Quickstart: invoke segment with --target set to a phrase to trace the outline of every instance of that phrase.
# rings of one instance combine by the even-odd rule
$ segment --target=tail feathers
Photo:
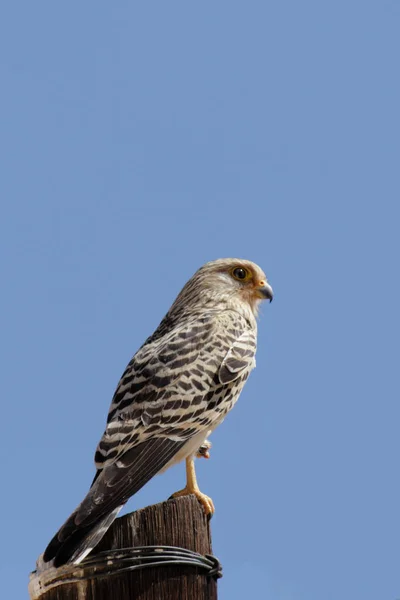
[[[163,437],[154,437],[128,449],[114,462],[108,464],[98,471],[89,492],[51,541],[44,553],[43,559],[46,563],[54,559],[54,566],[58,567],[68,562],[79,563],[97,544],[113,521],[124,504],[155,475],[167,465],[186,443],[185,439],[179,441]]]
[[[53,559],[53,563],[54,567],[59,567],[68,562],[79,564],[97,545],[117,516],[124,504],[121,504],[96,523],[81,527],[77,526],[70,532],[60,540],[60,532],[57,533],[46,548],[43,558],[46,563]],[[69,521],[75,515],[71,515]],[[63,528],[68,525],[68,521]]]

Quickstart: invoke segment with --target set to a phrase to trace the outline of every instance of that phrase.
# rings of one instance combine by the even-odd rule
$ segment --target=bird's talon
[[[198,450],[196,456],[198,458],[203,458],[201,457],[208,459],[210,458],[210,454],[209,450],[211,449],[212,445],[211,441],[205,440]]]
[[[194,494],[202,506],[206,515],[212,516],[214,514],[215,510],[214,504],[211,498],[201,492],[198,490],[189,489],[187,487],[171,495],[170,499],[184,496]]]

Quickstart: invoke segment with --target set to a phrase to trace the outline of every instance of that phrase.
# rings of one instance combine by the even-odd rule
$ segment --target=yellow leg
[[[215,511],[214,505],[212,499],[207,496],[200,491],[197,482],[193,457],[188,457],[186,460],[186,484],[185,488],[177,492],[172,495],[173,498],[187,495],[194,494],[197,498],[203,507],[206,514],[212,515]]]

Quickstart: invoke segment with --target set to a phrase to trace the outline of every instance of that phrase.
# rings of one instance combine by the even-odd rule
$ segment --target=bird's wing
[[[167,437],[176,442],[177,452],[182,444],[198,431],[198,416],[202,410],[207,411],[207,398],[212,399],[215,390],[236,380],[244,374],[247,376],[253,367],[256,348],[256,333],[238,313],[227,311],[222,320],[217,320],[209,315],[185,324],[160,341],[146,345],[135,355],[122,376],[111,404],[106,429],[95,454],[96,468],[101,469],[114,463],[130,449],[156,437]]]
[[[117,462],[119,458],[132,448],[154,438],[167,437],[175,441],[178,448],[196,432],[180,423],[184,411],[189,408],[191,400],[196,390],[196,366],[199,360],[199,355],[210,338],[214,326],[211,318],[204,318],[202,324],[197,321],[186,323],[161,339],[143,346],[133,358],[127,367],[118,385],[111,404],[106,429],[98,445],[95,456],[96,468],[101,469]]]
[[[158,344],[137,353],[121,378],[112,402],[107,427],[96,452],[96,465],[101,472],[96,476],[93,487],[94,503],[105,511],[117,502],[126,499],[135,493],[152,477],[164,467],[189,439],[206,425],[199,420],[199,412],[206,418],[207,410],[207,397],[211,399],[215,390],[242,377],[247,377],[253,367],[256,347],[256,334],[238,314],[228,315],[228,321],[221,324],[211,317],[204,317],[201,321],[197,319],[175,330]],[[108,498],[99,502],[97,496]]]

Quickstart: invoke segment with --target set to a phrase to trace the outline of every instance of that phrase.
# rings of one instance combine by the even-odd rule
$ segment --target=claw
[[[202,457],[208,459],[210,458],[210,453],[209,451],[212,446],[212,444],[209,440],[205,440],[198,450],[196,454],[197,459]]]
[[[202,506],[206,515],[213,515],[215,511],[214,503],[210,497],[204,494],[199,490],[194,489],[190,489],[186,486],[185,488],[173,494],[172,494],[171,498],[175,498],[193,494],[195,496]]]

